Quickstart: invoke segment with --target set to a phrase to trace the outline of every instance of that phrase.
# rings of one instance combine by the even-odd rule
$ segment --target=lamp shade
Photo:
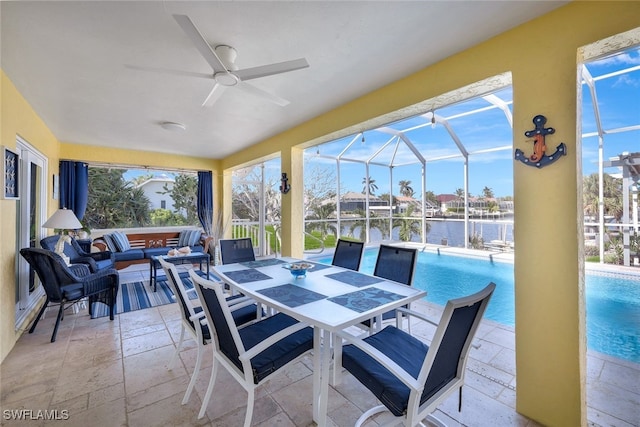
[[[44,228],[59,229],[80,229],[83,227],[81,223],[75,215],[72,210],[64,208],[63,209],[59,209],[42,225]]]

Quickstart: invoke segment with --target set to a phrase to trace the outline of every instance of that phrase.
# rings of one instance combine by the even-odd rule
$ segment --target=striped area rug
[[[124,313],[172,303],[175,303],[174,295],[166,281],[162,280],[158,280],[157,285],[157,291],[154,292],[148,281],[144,281],[125,283],[121,283],[116,300],[116,314]],[[109,309],[107,305],[102,303],[94,303],[92,318],[104,317],[109,315]],[[182,277],[183,282],[188,289],[193,287],[192,282],[186,277]],[[194,298],[198,298],[194,293],[190,293]]]

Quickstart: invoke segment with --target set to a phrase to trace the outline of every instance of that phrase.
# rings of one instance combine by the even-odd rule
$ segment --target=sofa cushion
[[[127,250],[131,249],[131,247],[128,239],[126,235],[126,234],[123,233],[119,231],[114,231],[111,235],[114,243],[118,250],[118,251],[123,252],[127,251]]]
[[[202,233],[200,230],[194,229],[196,230],[184,230],[180,232],[178,244],[179,247],[187,246],[191,247],[196,245],[199,241]]]
[[[146,248],[142,249],[145,258],[150,258],[153,256],[167,255],[170,248],[166,247],[160,247],[158,248]]]
[[[130,249],[124,252],[115,252],[114,257],[115,261],[127,261],[144,259],[145,255],[142,249]]]
[[[118,249],[115,243],[111,234],[106,234],[102,236],[102,237],[106,245],[108,250],[112,252],[118,252]]]

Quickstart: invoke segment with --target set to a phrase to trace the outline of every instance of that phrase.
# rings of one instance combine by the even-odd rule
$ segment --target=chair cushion
[[[84,296],[84,288],[82,283],[77,283],[61,286],[61,289],[63,298],[69,301],[78,299]],[[58,301],[53,301],[56,302]]]
[[[95,260],[96,265],[98,270],[104,270],[102,269],[112,268],[114,264],[112,260],[109,258],[110,259]]]
[[[114,231],[114,232],[110,234],[116,247],[118,251],[123,252],[128,250],[131,249],[130,243],[126,235],[126,234],[123,233],[119,231]]]
[[[313,330],[309,326],[297,332],[292,334],[269,347],[254,357],[251,361],[253,372],[254,383],[257,384],[269,375],[307,351],[311,350],[313,346]],[[298,322],[294,319],[282,313],[279,313],[238,330],[246,351],[276,333]],[[238,360],[232,359],[234,363],[239,364]],[[241,363],[238,367],[242,370]]]
[[[396,416],[403,416],[407,408],[410,391],[409,388],[378,362],[370,356],[353,345],[345,345],[343,349],[343,366],[366,387]],[[414,377],[417,378],[428,350],[427,345],[403,331],[392,326],[388,326],[381,331],[364,339],[369,344],[383,353]]]
[[[185,246],[195,246],[199,242],[202,232],[196,229],[194,230],[184,230],[180,232],[178,243],[178,246],[182,247]]]
[[[240,326],[250,322],[256,320],[257,316],[257,307],[254,303],[240,308],[231,312],[234,319],[235,325]],[[245,297],[241,294],[238,294],[227,298],[227,302],[228,301],[238,298]]]

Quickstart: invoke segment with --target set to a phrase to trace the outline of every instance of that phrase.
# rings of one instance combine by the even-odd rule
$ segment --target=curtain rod
[[[94,162],[88,161],[83,161],[90,166],[97,167],[119,169],[129,169],[152,170],[160,171],[179,172],[185,172],[196,173],[200,171],[206,171],[208,170],[193,169],[189,169],[170,167],[153,166],[143,165],[133,165],[113,163]],[[64,159],[60,159],[60,161],[78,161],[80,160]]]

